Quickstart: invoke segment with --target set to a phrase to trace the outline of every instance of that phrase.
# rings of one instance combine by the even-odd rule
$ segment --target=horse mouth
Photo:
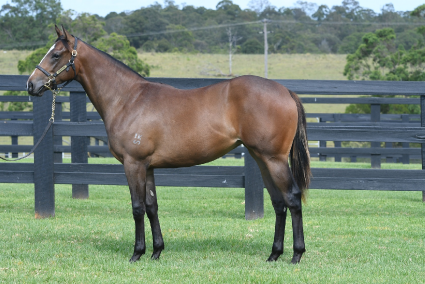
[[[46,88],[44,85],[42,86],[35,92],[30,95],[41,97],[39,96],[42,96]]]

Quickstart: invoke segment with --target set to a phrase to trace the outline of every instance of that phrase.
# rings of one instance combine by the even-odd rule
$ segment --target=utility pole
[[[262,21],[264,25],[263,27],[264,39],[264,57],[265,73],[264,77],[267,78],[268,78],[268,48],[267,31],[267,24],[268,20],[267,19],[263,19]]]
[[[229,37],[229,75],[232,75],[232,33],[231,28],[228,28],[227,32]]]

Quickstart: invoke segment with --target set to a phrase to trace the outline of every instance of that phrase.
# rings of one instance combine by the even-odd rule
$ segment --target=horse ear
[[[55,29],[58,36],[59,38],[62,34],[62,31],[60,30],[56,24],[55,25]]]
[[[69,40],[68,41],[72,38],[70,35],[63,26],[62,24],[62,26],[63,34],[65,38],[65,40]]]

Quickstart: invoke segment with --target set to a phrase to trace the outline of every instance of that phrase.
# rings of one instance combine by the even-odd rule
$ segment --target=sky
[[[125,11],[130,11],[149,6],[157,2],[162,5],[165,4],[163,0],[113,0],[61,0],[62,6],[65,10],[70,9],[74,10],[79,13],[86,12],[93,14],[97,14],[101,16],[105,16],[110,12],[114,11],[119,13]],[[425,0],[357,0],[362,7],[369,8],[379,13],[381,9],[386,3],[392,3],[396,11],[410,11],[420,5],[425,3]],[[173,2],[181,7],[181,5],[192,5],[196,7],[202,6],[207,8],[214,9],[216,5],[220,0],[213,1],[191,0],[176,0]],[[294,7],[296,0],[268,0],[272,5],[278,7]],[[343,0],[304,0],[307,2],[315,3],[319,5],[324,4],[330,7],[341,4]],[[242,9],[246,9],[250,0],[233,0],[233,3],[238,4]],[[0,0],[0,6],[13,2],[10,0]]]

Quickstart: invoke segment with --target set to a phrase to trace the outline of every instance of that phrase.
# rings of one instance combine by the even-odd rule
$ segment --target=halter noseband
[[[52,91],[58,89],[58,87],[56,83],[56,77],[65,70],[68,72],[71,66],[74,72],[74,78],[65,82],[65,84],[60,87],[59,90],[63,88],[68,84],[75,79],[77,75],[76,72],[74,61],[77,56],[77,45],[78,39],[79,38],[75,37],[74,48],[71,53],[71,58],[68,63],[63,66],[58,70],[54,73],[51,74],[39,65],[36,66],[36,68],[43,72],[48,78],[48,80],[44,85],[44,86]]]

